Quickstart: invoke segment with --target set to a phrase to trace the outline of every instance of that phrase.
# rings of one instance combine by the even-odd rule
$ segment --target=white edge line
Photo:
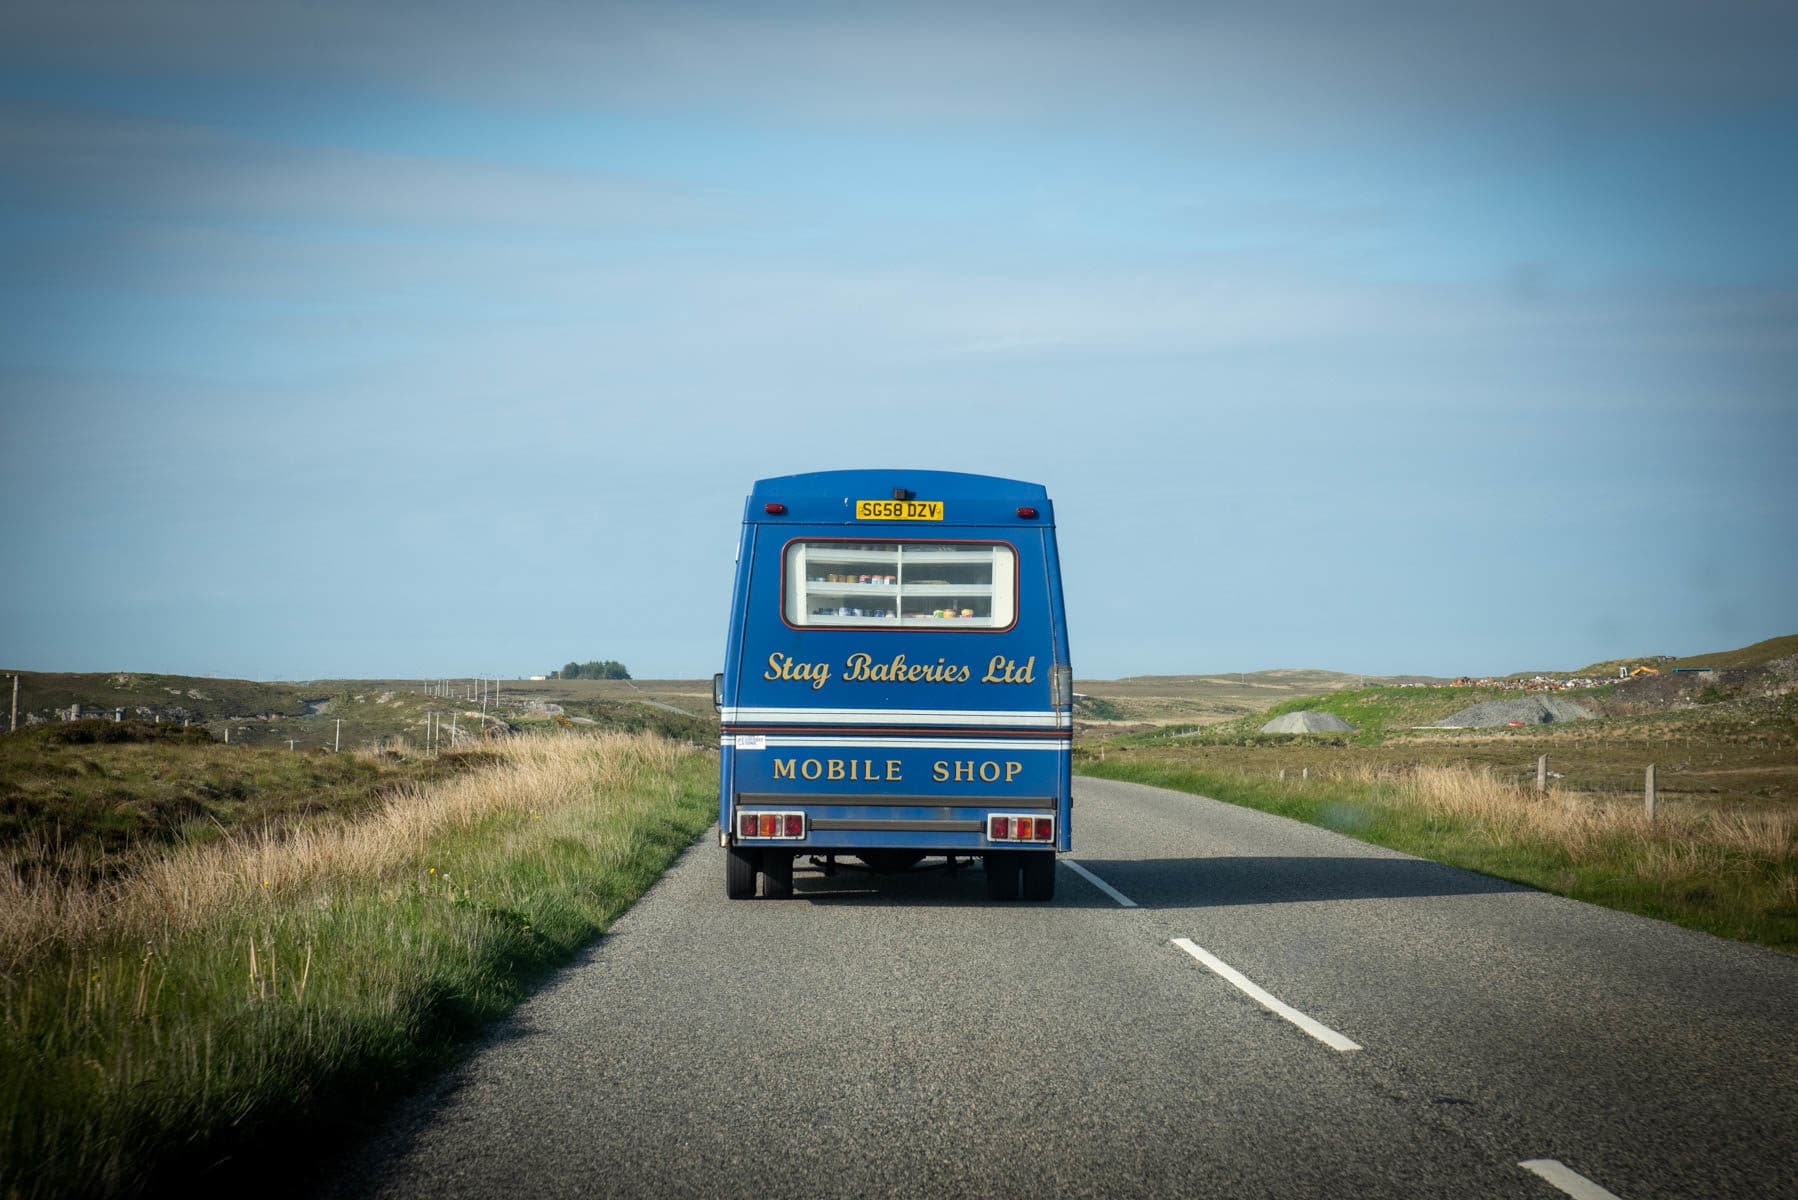
[[[1060,861],[1072,869],[1115,901],[1123,908],[1137,908],[1137,904],[1075,860],[1064,856]]]
[[[1572,1170],[1557,1160],[1549,1159],[1526,1160],[1517,1165],[1533,1173],[1575,1200],[1621,1200],[1615,1194]]]
[[[1362,1050],[1361,1046],[1305,1014],[1285,1004],[1255,984],[1233,968],[1187,938],[1173,938],[1172,943],[1266,1008],[1295,1025],[1314,1038],[1339,1051],[1345,1052]]]

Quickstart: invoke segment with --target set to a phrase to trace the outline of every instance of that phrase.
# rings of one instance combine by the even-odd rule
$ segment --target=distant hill
[[[1616,676],[1619,668],[1647,665],[1663,669],[1712,667],[1723,668],[1737,668],[1758,666],[1798,653],[1798,633],[1769,639],[1736,649],[1677,657],[1654,655],[1617,659],[1591,664],[1571,674],[1610,677]]]
[[[1172,724],[1211,723],[1262,711],[1293,698],[1362,687],[1415,681],[1411,678],[1380,677],[1310,669],[1277,669],[1255,672],[1182,675],[1141,675],[1110,681],[1076,680],[1075,691],[1087,698],[1075,706],[1075,719],[1093,723]]]

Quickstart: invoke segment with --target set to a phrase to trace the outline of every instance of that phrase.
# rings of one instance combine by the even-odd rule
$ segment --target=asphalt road
[[[608,937],[536,996],[462,1067],[416,1099],[337,1171],[328,1191],[341,1196],[923,1196],[1538,1197],[1786,1197],[1798,1195],[1798,959],[1537,893],[1261,814],[1155,788],[1077,779],[1073,859],[1137,906],[1125,907],[1062,861],[1053,905],[987,903],[979,868],[892,878],[800,872],[794,901],[726,901],[715,832],[698,842]],[[1181,938],[1315,1027],[1273,1013],[1175,941]]]

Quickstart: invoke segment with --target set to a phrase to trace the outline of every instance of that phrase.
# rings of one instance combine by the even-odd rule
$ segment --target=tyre
[[[727,849],[726,876],[726,896],[731,899],[752,898],[755,894],[759,855],[754,851],[731,846]]]
[[[1021,881],[1022,898],[1028,901],[1048,901],[1054,897],[1056,857],[1053,852],[1027,852],[1022,854]]]
[[[793,852],[767,850],[762,852],[761,872],[762,876],[762,895],[768,899],[786,899],[791,897],[793,892],[793,873],[795,858]]]
[[[984,857],[984,863],[988,899],[996,901],[1010,901],[1018,899],[1020,883],[1020,870],[1017,853],[1005,851],[989,851]]]

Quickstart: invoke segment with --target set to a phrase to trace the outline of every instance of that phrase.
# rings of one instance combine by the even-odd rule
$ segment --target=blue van
[[[713,689],[721,718],[720,827],[728,895],[791,896],[795,859],[806,856],[832,871],[838,856],[854,856],[876,872],[907,871],[927,856],[983,861],[991,899],[1052,899],[1056,852],[1070,850],[1071,673],[1052,508],[1042,485],[995,477],[936,471],[858,470],[809,473],[760,480],[748,498],[737,561],[726,661]]]

